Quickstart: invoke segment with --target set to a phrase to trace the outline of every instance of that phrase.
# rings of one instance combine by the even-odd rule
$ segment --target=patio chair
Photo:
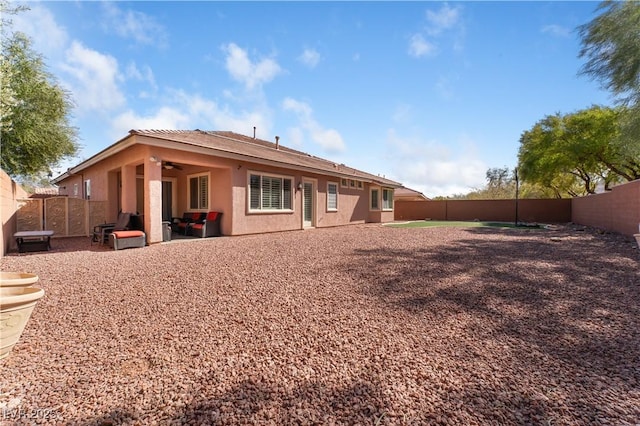
[[[120,212],[118,216],[117,222],[113,223],[101,224],[94,226],[92,242],[98,242],[99,244],[103,244],[108,243],[109,239],[109,234],[115,231],[119,231],[128,230],[131,214],[126,212]]]
[[[174,232],[176,232],[187,236],[191,229],[194,224],[202,224],[206,217],[206,213],[198,212],[185,212],[182,218],[178,218],[174,222]]]
[[[206,237],[219,236],[221,235],[220,228],[220,224],[222,213],[220,212],[209,212],[205,219],[202,223],[197,223],[190,226],[191,231],[193,235],[202,238]]]

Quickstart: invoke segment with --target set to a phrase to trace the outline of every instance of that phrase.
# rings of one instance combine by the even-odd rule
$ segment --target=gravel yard
[[[630,237],[560,226],[552,230],[480,228],[395,229],[376,225],[354,226],[262,235],[183,241],[115,252],[89,243],[88,239],[54,239],[51,253],[12,254],[0,260],[1,270],[36,272],[47,295],[38,303],[23,335],[9,357],[0,362],[0,423],[4,425],[37,423],[73,425],[260,424],[352,424],[371,425],[449,424],[640,425],[640,252]]]

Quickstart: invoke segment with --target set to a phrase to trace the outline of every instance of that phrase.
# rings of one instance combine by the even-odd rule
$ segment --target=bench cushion
[[[144,236],[144,232],[136,230],[128,230],[126,231],[114,231],[113,233],[116,238],[128,238],[139,237]]]

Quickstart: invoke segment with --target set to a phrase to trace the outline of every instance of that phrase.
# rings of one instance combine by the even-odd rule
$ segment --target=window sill
[[[249,209],[248,214],[254,215],[253,214],[259,215],[264,214],[289,214],[294,213],[294,210],[290,209],[286,210],[268,210],[264,209],[266,210],[250,210]]]

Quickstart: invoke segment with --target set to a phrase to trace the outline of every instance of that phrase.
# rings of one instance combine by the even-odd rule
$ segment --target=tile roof
[[[399,199],[406,199],[425,200],[429,200],[429,198],[425,196],[422,192],[405,187],[396,188],[394,192],[394,198]]]
[[[247,158],[247,161],[256,160],[263,160],[282,164],[282,167],[312,169],[319,173],[373,182],[394,187],[402,186],[398,182],[375,175],[324,159],[278,144],[228,131],[205,131],[197,130],[131,130],[129,135],[137,135],[199,147],[211,149],[214,156],[216,152],[239,155]]]

